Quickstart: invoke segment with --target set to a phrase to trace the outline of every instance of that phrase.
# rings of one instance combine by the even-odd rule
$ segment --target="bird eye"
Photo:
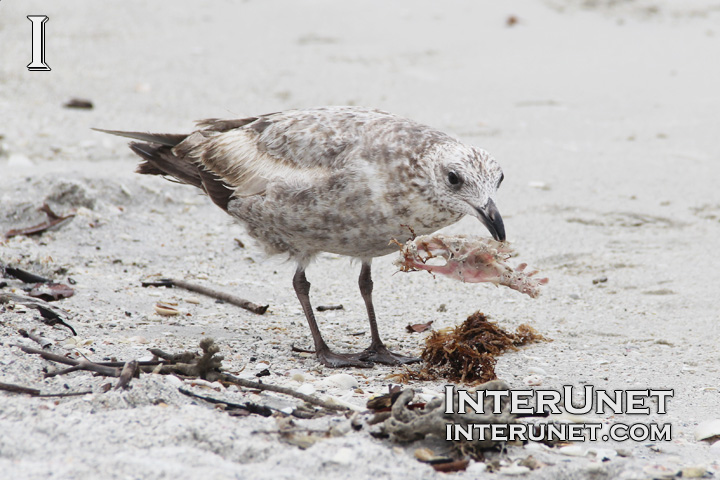
[[[459,186],[462,182],[461,178],[454,172],[452,171],[448,173],[448,181],[451,185],[455,186]]]

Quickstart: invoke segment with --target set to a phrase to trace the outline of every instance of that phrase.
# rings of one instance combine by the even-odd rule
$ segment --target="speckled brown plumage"
[[[492,198],[502,179],[502,171],[494,159],[484,150],[464,144],[446,134],[425,125],[385,112],[358,107],[323,107],[313,109],[288,111],[235,120],[205,120],[198,123],[198,130],[188,135],[176,135],[110,131],[105,132],[139,139],[130,145],[144,160],[137,171],[141,173],[166,175],[204,190],[216,204],[246,225],[249,235],[258,240],[270,254],[289,254],[298,264],[294,285],[309,321],[320,360],[330,366],[366,366],[369,360],[399,363],[414,360],[387,352],[375,328],[371,298],[370,262],[372,258],[397,250],[390,242],[393,238],[403,243],[410,238],[410,227],[418,235],[429,234],[469,214],[481,219],[496,239],[504,240],[504,225]],[[328,252],[359,258],[363,264],[360,285],[370,316],[373,343],[367,351],[354,357],[335,354],[327,348],[317,328],[307,296],[309,289],[303,270],[319,252]]]

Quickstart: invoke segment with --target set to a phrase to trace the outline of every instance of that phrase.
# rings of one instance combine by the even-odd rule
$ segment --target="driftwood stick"
[[[22,337],[28,338],[41,345],[40,346],[44,349],[48,348],[52,345],[51,341],[42,336],[37,334],[34,329],[29,332],[24,329],[19,329],[18,332]]]
[[[66,397],[83,395],[93,393],[92,391],[69,392],[55,393],[49,393],[43,394],[40,390],[13,384],[9,384],[0,382],[0,390],[16,393],[21,393],[30,395],[36,397]]]
[[[40,395],[40,390],[32,388],[17,385],[13,384],[4,383],[0,382],[0,390],[16,393],[21,393],[28,394],[34,396]]]
[[[37,397],[66,397],[79,396],[93,393],[92,390],[85,390],[87,391],[71,392],[53,393],[41,394],[37,395]]]
[[[218,373],[217,381],[225,382],[248,388],[267,391],[271,391],[295,397],[313,405],[319,406],[328,410],[339,411],[345,411],[349,410],[347,407],[330,403],[313,396],[301,393],[289,388],[270,384],[262,383],[244,379],[225,373]]]
[[[331,310],[343,310],[344,308],[342,304],[338,304],[340,305],[321,305],[316,307],[316,310],[320,312]]]
[[[260,305],[236,296],[182,280],[178,279],[161,279],[156,282],[142,282],[142,286],[155,286],[178,287],[217,299],[240,307],[260,315],[264,314],[270,305]]]
[[[78,365],[64,369],[60,369],[45,373],[44,376],[46,378],[51,378],[51,377],[64,375],[77,371],[82,370],[82,368]]]
[[[5,272],[9,275],[20,280],[25,283],[49,283],[52,281],[50,279],[43,277],[19,268],[7,266],[5,268]]]
[[[138,363],[135,359],[126,363],[125,364],[122,369],[115,389],[127,389],[131,380],[135,375],[138,368]]]
[[[43,322],[50,326],[58,324],[62,325],[70,329],[74,336],[76,334],[75,329],[64,321],[68,317],[68,312],[60,308],[56,307],[41,299],[12,293],[0,293],[0,305],[11,302],[23,305],[38,310],[43,318]]]
[[[248,402],[244,404],[240,404],[201,395],[195,393],[189,390],[182,388],[178,388],[179,392],[187,396],[200,399],[210,403],[226,405],[228,410],[244,410],[250,413],[257,414],[266,417],[272,416],[273,411],[271,408],[251,402]]]
[[[72,366],[72,368],[57,372],[46,374],[46,377],[69,373],[73,371],[82,370],[92,371],[105,376],[116,377],[120,376],[120,368],[108,367],[86,360],[79,360],[66,357],[42,350],[20,345],[16,345],[24,352],[30,354],[36,354],[47,360]]]

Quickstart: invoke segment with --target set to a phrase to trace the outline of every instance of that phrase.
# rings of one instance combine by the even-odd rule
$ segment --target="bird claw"
[[[390,351],[383,343],[378,345],[372,345],[364,351],[354,355],[352,355],[363,361],[388,365],[399,365],[417,363],[421,361],[421,358],[401,355]]]
[[[360,354],[341,354],[333,352],[328,349],[326,350],[320,350],[316,352],[318,361],[324,365],[331,368],[355,367],[362,368],[370,368],[373,364],[359,357]]]

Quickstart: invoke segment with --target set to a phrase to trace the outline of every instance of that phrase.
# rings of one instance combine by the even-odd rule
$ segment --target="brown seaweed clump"
[[[466,321],[459,326],[434,332],[426,339],[426,345],[421,356],[424,361],[424,366],[415,378],[423,380],[432,380],[443,378],[453,382],[468,383],[486,382],[497,378],[495,372],[496,356],[507,350],[517,350],[520,346],[539,341],[549,341],[533,328],[525,324],[519,326],[515,333],[507,332],[494,322],[489,321],[483,313],[478,311],[468,317]]]

